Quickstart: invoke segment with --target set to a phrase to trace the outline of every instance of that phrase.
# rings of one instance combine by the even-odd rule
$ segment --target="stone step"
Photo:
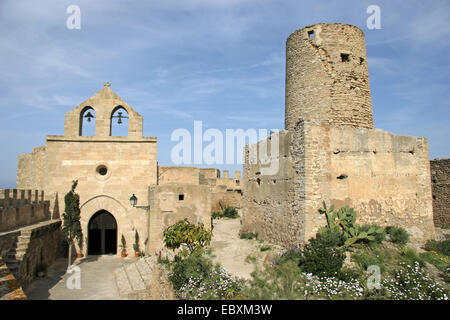
[[[11,273],[10,272],[10,271],[5,264],[1,264],[0,267],[0,278],[1,278]]]
[[[141,277],[147,290],[149,290],[151,286],[153,266],[149,265],[144,259],[140,259],[135,263],[137,270],[138,270]]]
[[[123,267],[119,267],[121,268],[116,269],[114,273],[115,278],[117,287],[119,292],[120,297],[132,298],[133,294],[133,291],[127,276],[125,269]]]
[[[146,291],[146,287],[142,278],[137,268],[135,263],[131,263],[124,266],[124,268],[128,277],[131,286],[133,291],[137,293],[141,292]]]

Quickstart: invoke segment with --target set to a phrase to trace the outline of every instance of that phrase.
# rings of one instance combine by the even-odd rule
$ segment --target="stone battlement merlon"
[[[18,189],[0,189],[0,207],[6,208],[9,207],[17,207],[28,204],[36,204],[46,202],[44,199],[45,193],[43,190]]]

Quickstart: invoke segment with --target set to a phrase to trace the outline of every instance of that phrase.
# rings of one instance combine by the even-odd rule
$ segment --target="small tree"
[[[121,242],[121,246],[120,244],[121,250],[121,252],[122,256],[126,255],[127,251],[126,250],[126,241],[124,236],[122,233]]]
[[[139,239],[139,235],[136,229],[135,234],[135,242],[133,246],[135,253],[140,253]]]
[[[66,194],[64,198],[65,204],[65,210],[63,214],[63,226],[62,231],[68,243],[69,248],[68,261],[68,265],[71,265],[72,244],[74,239],[82,239],[82,232],[81,228],[80,221],[79,195],[75,191],[78,182],[76,179],[72,184],[71,190]]]
[[[167,228],[163,233],[164,237],[164,243],[167,248],[174,250],[180,248],[182,245],[187,247],[191,254],[195,251],[200,251],[211,242],[212,233],[204,228],[202,222],[197,225],[192,224],[186,219],[179,221],[175,224]]]

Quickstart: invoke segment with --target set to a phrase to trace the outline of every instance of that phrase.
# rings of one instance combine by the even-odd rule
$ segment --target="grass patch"
[[[258,234],[257,233],[247,232],[242,232],[240,235],[240,239],[247,239],[251,240],[252,239],[256,239],[258,238]]]

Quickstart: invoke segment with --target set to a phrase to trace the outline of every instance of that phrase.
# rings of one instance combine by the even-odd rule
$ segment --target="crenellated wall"
[[[50,202],[44,199],[44,191],[34,190],[10,189],[0,189],[0,232],[15,229],[51,219],[50,206]]]

